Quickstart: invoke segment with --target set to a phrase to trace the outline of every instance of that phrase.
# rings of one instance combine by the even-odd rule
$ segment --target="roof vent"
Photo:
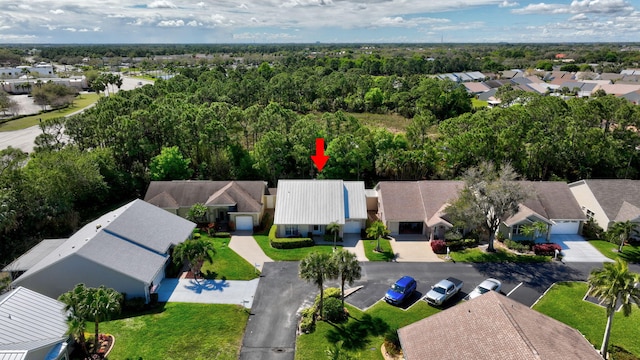
[[[96,231],[102,227],[102,225],[101,224],[97,224],[96,227]]]

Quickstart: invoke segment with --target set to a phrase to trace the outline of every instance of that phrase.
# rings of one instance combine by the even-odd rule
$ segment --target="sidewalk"
[[[265,262],[273,262],[273,260],[266,255],[257,243],[253,236],[248,233],[236,232],[231,238],[229,244],[229,248],[236,252],[239,255],[253,265],[259,270],[262,271]]]

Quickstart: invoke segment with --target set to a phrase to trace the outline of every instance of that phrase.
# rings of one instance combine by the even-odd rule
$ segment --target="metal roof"
[[[44,346],[66,341],[67,337],[65,334],[68,328],[63,303],[23,287],[18,287],[0,299],[0,317],[2,321],[0,328],[0,350],[30,350],[40,348]]]
[[[347,192],[347,206],[345,210],[345,215],[346,219],[367,219],[366,195],[363,181],[344,181],[344,186]]]
[[[67,240],[68,239],[44,239],[39,243],[17,259],[5,267],[2,271],[26,271],[28,270],[37,263]]]
[[[274,224],[281,225],[303,225],[326,224],[333,222],[343,225],[345,224],[345,202],[347,201],[346,190],[342,180],[279,180],[276,201],[274,220]]]

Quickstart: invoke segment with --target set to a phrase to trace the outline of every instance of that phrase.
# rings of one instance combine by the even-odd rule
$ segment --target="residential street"
[[[462,293],[449,304],[454,304],[468,293],[485,278],[492,277],[502,281],[504,294],[528,306],[532,305],[555,281],[585,281],[591,269],[601,267],[601,263],[564,263],[558,262],[534,264],[496,263],[469,264],[465,263],[410,263],[364,262],[361,280],[357,281],[353,286],[365,286],[348,297],[347,302],[361,309],[365,309],[373,305],[382,298],[389,285],[403,275],[413,276],[418,282],[417,294],[413,298],[409,306],[426,294],[431,285],[444,278],[451,276],[461,279],[465,282]],[[245,333],[240,358],[244,360],[263,359],[294,359],[297,319],[296,312],[310,305],[317,293],[316,287],[301,280],[297,277],[298,262],[272,262],[265,264],[254,299],[253,305]],[[640,272],[640,265],[634,264],[629,267],[633,272]],[[338,286],[336,281],[324,286]]]

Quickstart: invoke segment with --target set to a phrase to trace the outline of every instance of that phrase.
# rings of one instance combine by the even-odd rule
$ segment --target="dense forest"
[[[411,72],[375,70],[379,65],[401,62],[397,58],[372,54],[353,59],[345,57],[311,57],[285,53],[279,61],[247,65],[175,66],[172,79],[102,98],[95,107],[79,115],[42,122],[43,132],[37,139],[35,152],[28,156],[17,149],[4,149],[0,154],[0,262],[7,262],[42,237],[67,236],[81,223],[129,199],[143,195],[150,179],[262,179],[274,187],[280,178],[335,178],[365,181],[369,187],[382,180],[458,179],[468,167],[487,161],[510,163],[524,179],[573,181],[584,178],[638,178],[640,162],[639,111],[627,100],[604,94],[591,98],[573,98],[566,101],[558,97],[537,95],[507,88],[500,91],[504,106],[491,109],[474,109],[469,95],[462,85],[425,76],[421,69]],[[364,112],[409,119],[406,128],[374,126],[360,119]],[[325,139],[330,160],[320,174],[310,162],[318,136]]]

